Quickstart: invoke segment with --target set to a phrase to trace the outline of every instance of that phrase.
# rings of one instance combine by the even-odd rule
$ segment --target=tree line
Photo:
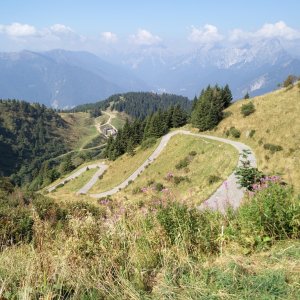
[[[143,119],[159,110],[167,110],[171,106],[176,106],[178,103],[181,107],[181,108],[189,112],[190,112],[191,108],[191,101],[186,97],[166,93],[162,94],[153,93],[149,92],[128,92],[130,93],[116,94],[111,96],[105,100],[94,103],[80,105],[69,111],[76,112],[89,112],[93,115],[97,115],[102,110],[106,110],[110,105],[112,110],[116,110],[120,112],[124,112],[130,116],[139,119]]]
[[[180,127],[186,124],[188,119],[188,115],[184,109],[179,105],[169,107],[165,112],[161,109],[154,113],[144,119],[136,119],[131,123],[127,120],[123,128],[117,132],[116,137],[109,137],[105,151],[105,155],[108,159],[113,160],[125,153],[133,155],[135,147],[141,144],[145,145],[148,143],[152,144],[158,138],[166,134],[170,128],[175,128]]]
[[[202,90],[198,98],[194,99],[192,112],[191,117],[191,123],[201,131],[211,130],[222,120],[223,116],[223,110],[229,106],[232,100],[232,94],[230,89],[228,85],[223,88],[218,85],[212,86],[209,85],[207,88]]]

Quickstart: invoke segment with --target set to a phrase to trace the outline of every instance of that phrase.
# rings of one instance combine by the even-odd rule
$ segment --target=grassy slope
[[[98,181],[91,190],[90,193],[97,193],[108,190],[114,187],[122,182],[127,178],[147,159],[157,146],[158,142],[152,147],[145,150],[137,149],[135,156],[130,156],[126,154],[120,157],[116,160],[112,162],[107,162],[109,165],[108,171],[104,174],[103,179]]]
[[[213,193],[221,183],[232,171],[236,165],[237,161],[237,153],[233,147],[225,144],[212,141],[205,141],[194,137],[183,135],[177,135],[172,138],[167,146],[153,164],[148,167],[141,176],[120,194],[120,197],[126,197],[134,200],[149,199],[153,196],[153,192],[148,192],[142,195],[141,193],[134,195],[133,191],[138,188],[147,187],[148,181],[153,181],[157,183],[161,183],[178,199],[191,203],[199,204]],[[196,151],[197,155],[192,160],[188,167],[177,171],[175,166],[183,159],[188,156],[191,151]],[[175,176],[181,176],[190,179],[192,182],[183,181],[177,185],[171,180],[166,180],[166,175],[170,172]],[[220,177],[220,180],[210,185],[208,183],[208,178],[212,175]]]
[[[127,118],[131,119],[130,118],[126,113],[122,113],[115,111],[114,110],[115,117],[111,120],[111,124],[118,129],[121,129],[124,125],[126,121]]]
[[[153,181],[161,183],[177,198],[186,200],[190,203],[199,204],[209,196],[233,170],[237,162],[237,154],[234,148],[228,145],[211,141],[205,141],[190,136],[178,135],[171,139],[167,146],[153,164],[150,165],[130,186],[113,197],[120,200],[129,199],[132,201],[140,201],[141,198],[150,200],[154,194],[160,195],[160,193],[151,192],[141,195],[141,193],[134,194],[133,189],[145,187],[149,181]],[[97,193],[108,190],[119,184],[129,176],[146,160],[156,147],[158,143],[156,145],[146,150],[137,149],[136,155],[132,156],[125,155],[112,162],[107,162],[110,166],[104,176],[90,191],[90,193]],[[56,198],[63,198],[74,195],[74,187],[79,188],[83,182],[81,176],[58,190],[51,195]],[[178,171],[175,166],[178,162],[186,157],[192,151],[196,151],[197,154],[187,168]],[[173,181],[167,181],[165,178],[168,172],[172,172],[175,176],[182,176],[190,178],[191,182],[184,181],[176,186]],[[218,181],[210,185],[208,183],[208,178],[211,174],[221,177]],[[85,174],[84,179],[91,177],[93,174]]]
[[[232,126],[234,126],[241,131],[241,135],[240,140],[246,144],[252,147],[258,160],[258,167],[266,173],[276,173],[283,174],[284,179],[290,184],[294,185],[297,191],[300,191],[300,123],[299,119],[300,113],[300,91],[296,85],[293,89],[289,90],[282,89],[262,96],[256,97],[250,100],[242,100],[235,103],[226,110],[232,114],[220,123],[216,132],[211,133],[225,136],[225,132]],[[255,104],[256,111],[248,117],[243,117],[240,112],[241,106],[251,101]],[[283,146],[283,150],[273,154],[268,150],[264,149],[263,144],[269,143]],[[251,129],[256,131],[253,138],[247,137]]]
[[[67,133],[66,138],[71,145],[74,150],[78,150],[82,148],[94,138],[98,135],[98,133],[94,124],[94,119],[89,117],[89,113],[83,113],[61,113],[62,118],[66,121],[71,125],[71,131]]]

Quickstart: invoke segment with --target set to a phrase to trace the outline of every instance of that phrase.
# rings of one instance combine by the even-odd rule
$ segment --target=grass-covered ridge
[[[237,101],[230,106],[225,112],[227,117],[217,126],[217,130],[211,133],[220,135],[227,136],[229,129],[233,127],[238,130],[241,134],[239,139],[253,149],[258,160],[258,165],[260,169],[266,173],[274,174],[277,173],[282,174],[286,181],[300,191],[300,124],[299,120],[300,112],[300,107],[299,103],[300,95],[300,88],[296,85],[288,89],[284,88],[268,94],[246,100]],[[255,111],[248,116],[244,117],[241,111],[242,105],[253,102]],[[232,138],[231,133],[228,138]]]

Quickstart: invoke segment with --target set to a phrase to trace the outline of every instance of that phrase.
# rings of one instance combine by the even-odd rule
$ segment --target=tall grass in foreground
[[[230,211],[224,216],[212,211],[199,211],[171,198],[154,199],[146,205],[125,207],[109,199],[102,199],[99,207],[83,203],[73,203],[61,208],[49,199],[41,196],[24,197],[20,194],[1,202],[1,235],[2,251],[0,255],[0,296],[4,299],[296,299],[300,297],[299,276],[300,259],[299,252],[299,225],[300,208],[299,201],[289,188],[277,184],[273,184],[255,194],[236,212]],[[5,217],[9,210],[21,207],[30,213],[31,225],[22,226],[22,219],[11,222]],[[21,231],[31,230],[30,239],[14,239],[17,225]],[[17,202],[11,200],[15,197],[19,197]],[[277,246],[280,250],[273,252]],[[283,248],[279,247],[284,241]],[[23,202],[22,197],[28,200]],[[292,244],[286,247],[287,242]]]

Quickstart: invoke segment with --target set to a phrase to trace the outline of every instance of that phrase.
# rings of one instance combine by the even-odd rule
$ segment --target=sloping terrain
[[[58,114],[42,105],[38,104],[30,104],[26,102],[21,102],[14,100],[8,101],[0,100],[0,147],[1,151],[0,160],[0,174],[3,176],[9,176],[16,173],[15,180],[17,184],[30,183],[38,173],[43,162],[48,159],[63,153],[70,149],[68,144],[65,140],[64,136],[69,132],[69,126]]]
[[[300,113],[300,88],[296,85],[292,88],[282,89],[248,100],[241,100],[231,105],[226,111],[227,117],[219,124],[217,130],[211,133],[226,136],[228,131],[232,126],[241,131],[241,135],[240,140],[251,147],[254,151],[258,161],[258,167],[266,173],[282,175],[286,182],[292,185],[300,192],[300,123],[299,119]],[[241,114],[241,106],[250,102],[254,104],[255,112],[246,117]],[[281,146],[282,148],[276,148],[276,146]]]

